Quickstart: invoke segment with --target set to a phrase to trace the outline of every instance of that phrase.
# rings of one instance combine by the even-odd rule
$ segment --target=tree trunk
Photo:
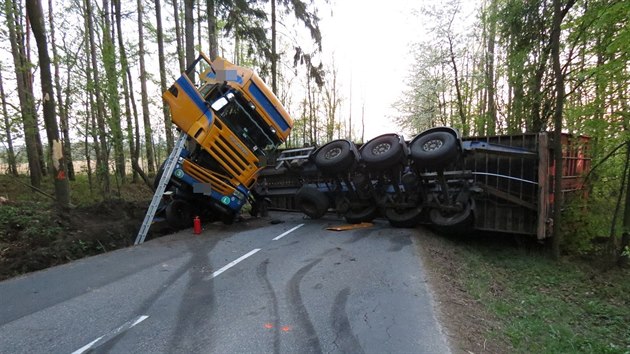
[[[209,55],[211,60],[215,60],[218,55],[218,38],[217,25],[215,5],[215,0],[206,0],[207,11],[208,19],[208,25],[209,47]]]
[[[116,172],[122,182],[124,182],[126,175],[126,170],[123,143],[123,136],[121,124],[121,119],[119,93],[119,84],[118,80],[119,74],[117,70],[116,56],[114,43],[112,37],[110,15],[110,5],[109,0],[103,0],[104,21],[103,32],[102,56],[106,75],[107,101],[109,108],[109,127],[111,131],[111,138],[114,149],[114,156]]]
[[[271,64],[272,86],[272,91],[275,95],[277,92],[277,60],[278,62],[277,45],[276,14],[276,0],[271,0],[271,46]]]
[[[102,184],[102,194],[104,199],[108,199],[110,194],[109,165],[109,155],[107,143],[107,135],[105,123],[104,112],[105,111],[103,99],[100,88],[100,80],[97,62],[96,47],[94,36],[93,13],[91,0],[84,0],[86,9],[86,17],[88,32],[92,74],[94,91],[94,95],[96,99],[96,123],[98,130],[98,135],[100,147],[98,153],[99,157],[97,167],[97,174]]]
[[[458,69],[457,64],[455,59],[455,55],[452,40],[450,36],[448,38],[451,64],[454,73],[455,87],[457,99],[458,112],[460,118],[460,122],[462,126],[462,132],[463,136],[468,136],[469,132],[469,128],[464,110],[464,104],[460,86]]]
[[[553,232],[552,247],[552,254],[555,259],[560,259],[560,247],[562,240],[561,229],[562,215],[561,211],[563,202],[562,187],[563,161],[562,160],[562,120],[564,97],[564,78],[561,67],[560,60],[560,36],[562,19],[561,12],[561,0],[553,0],[554,9],[551,36],[551,48],[553,64],[553,70],[555,82],[556,98],[556,105],[554,113],[554,139],[553,146],[555,167],[554,186]]]
[[[175,34],[176,38],[177,54],[180,71],[180,73],[184,72],[186,68],[182,37],[183,39],[182,32],[180,22],[180,14],[179,5],[177,0],[173,0],[174,17],[175,25]]]
[[[94,168],[96,171],[96,177],[95,182],[100,185],[98,169],[101,163],[101,156],[98,138],[96,131],[96,108],[94,88],[94,83],[92,74],[91,49],[89,43],[89,34],[87,17],[84,20],[84,43],[86,43],[85,47],[85,76],[87,80],[86,89],[86,113],[88,121],[86,121],[86,149],[85,154],[89,153],[89,141],[88,136],[93,140],[92,148],[94,151],[95,163]],[[93,187],[91,183],[91,188]],[[102,191],[100,193],[102,196]]]
[[[49,144],[49,165],[51,166],[54,183],[55,195],[58,208],[63,209],[69,207],[70,201],[69,183],[68,183],[66,167],[61,143],[59,139],[59,132],[56,118],[54,94],[50,66],[50,60],[48,52],[44,16],[40,0],[26,1],[26,9],[30,19],[38,50],[41,81],[44,120]]]
[[[47,176],[46,159],[39,129],[39,123],[37,114],[37,110],[35,107],[35,100],[33,92],[33,84],[34,80],[32,72],[28,69],[28,78],[27,82],[28,90],[33,101],[33,108],[32,112],[35,128],[35,137],[39,160],[40,170],[43,177]],[[31,55],[31,48],[30,21],[27,15],[24,17],[25,29],[26,63],[32,64]],[[22,4],[17,3],[21,8]],[[17,13],[17,8],[15,12]]]
[[[197,16],[197,31],[198,47],[197,51],[203,52],[202,40],[201,33],[201,18],[202,20],[201,13],[201,8],[200,3],[201,5],[201,0],[196,0]]]
[[[185,43],[186,63],[186,67],[190,66],[195,59],[194,36],[194,18],[193,13],[195,1],[193,0],[184,0],[185,20]],[[190,79],[194,81],[194,77]]]
[[[89,145],[90,127],[90,121],[92,116],[90,107],[89,100],[86,100],[85,105],[85,130],[84,149],[84,153],[86,161],[87,170],[89,187],[91,196],[93,193],[93,186],[91,160]]]
[[[154,154],[152,142],[152,132],[148,102],[147,83],[146,85],[147,77],[144,58],[145,54],[144,40],[143,9],[142,0],[137,0],[138,12],[139,55],[140,71],[141,95],[142,111],[145,135],[145,145],[146,149],[148,170],[149,174],[154,174],[155,172]]]
[[[30,184],[37,188],[41,187],[41,181],[43,172],[41,168],[41,160],[38,145],[38,135],[37,120],[35,116],[35,109],[31,81],[30,64],[27,59],[25,48],[23,31],[17,19],[18,14],[16,4],[11,0],[5,0],[5,13],[11,46],[14,65],[16,73],[17,88],[24,131],[24,136],[30,173]]]
[[[63,152],[66,162],[67,175],[69,180],[74,181],[75,177],[74,167],[71,155],[71,143],[69,138],[68,117],[68,113],[65,105],[62,104],[62,90],[60,78],[59,58],[55,41],[54,13],[52,0],[48,0],[48,18],[50,26],[50,37],[53,56],[54,70],[54,78],[60,126],[63,144]],[[68,69],[68,74],[70,73],[70,69]],[[68,81],[70,76],[68,75]]]
[[[162,24],[160,0],[154,0],[156,10],[157,36],[159,69],[160,71],[160,82],[161,92],[165,92],[167,88],[166,85],[166,76],[165,61]],[[162,102],[162,108],[164,119],[167,150],[169,153],[174,147],[174,140],[172,132],[172,123],[167,105]]]
[[[8,173],[14,176],[18,176],[18,172],[17,167],[15,154],[13,146],[13,140],[11,132],[11,124],[8,113],[6,99],[3,82],[2,73],[2,67],[0,64],[0,97],[2,101],[2,110],[4,122],[5,133],[8,147],[7,151]]]
[[[134,97],[133,96],[133,89],[130,70],[128,64],[127,55],[124,46],[124,41],[122,29],[122,25],[121,4],[120,0],[113,0],[115,11],[115,17],[119,52],[121,68],[124,74],[122,75],[123,83],[123,94],[125,101],[125,114],[127,125],[127,138],[133,167],[135,162],[136,167],[138,164],[139,154],[139,150],[136,146],[134,135],[134,126],[131,119],[134,118],[137,124],[137,110]],[[138,178],[138,173],[136,169],[132,167],[132,183],[136,183]],[[131,113],[130,101],[133,108],[133,118]]]
[[[485,85],[487,97],[486,102],[487,106],[486,115],[487,113],[486,132],[489,135],[496,135],[497,120],[497,116],[495,100],[494,69],[495,55],[496,17],[497,0],[490,0],[489,19],[489,25],[487,43],[486,66],[486,80]]]

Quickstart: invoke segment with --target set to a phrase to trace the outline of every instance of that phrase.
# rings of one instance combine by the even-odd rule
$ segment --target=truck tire
[[[335,140],[324,145],[317,152],[315,158],[315,164],[322,172],[329,173],[338,173],[350,169],[355,162],[355,156],[352,151],[351,141],[341,139],[339,140]]]
[[[312,219],[319,219],[328,211],[329,201],[325,194],[313,187],[307,186],[302,186],[297,192],[295,196],[296,203],[299,209],[306,215]]]
[[[429,214],[431,222],[436,225],[441,226],[450,227],[466,223],[472,215],[472,211],[474,208],[474,202],[471,200],[465,204],[463,210],[458,212],[445,212],[437,208],[432,209]]]
[[[165,212],[167,221],[170,226],[176,229],[182,229],[187,228],[192,226],[193,222],[193,217],[192,208],[189,203],[183,200],[179,199],[173,199],[167,206]]]
[[[370,222],[378,216],[378,207],[374,204],[369,204],[371,205],[361,207],[359,208],[355,207],[350,209],[344,216],[345,220],[350,224],[356,224],[364,222]]]
[[[420,135],[412,140],[410,147],[411,158],[418,164],[420,168],[437,169],[443,168],[455,161],[459,154],[459,151],[456,137],[452,134],[442,131],[436,131],[424,135]]]
[[[361,156],[368,168],[377,169],[388,169],[402,162],[405,156],[405,152],[403,147],[400,142],[400,138],[394,134],[385,134],[372,139],[361,148]]]
[[[422,207],[416,207],[404,209],[390,208],[386,208],[384,213],[391,226],[399,228],[412,228],[416,226],[419,222],[421,217]]]

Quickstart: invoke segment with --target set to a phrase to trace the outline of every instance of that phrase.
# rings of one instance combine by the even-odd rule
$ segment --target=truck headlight
[[[241,192],[239,190],[235,190],[233,194],[235,197],[242,201],[243,200],[245,199],[245,195]]]

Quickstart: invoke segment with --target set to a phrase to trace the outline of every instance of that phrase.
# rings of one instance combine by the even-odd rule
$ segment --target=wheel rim
[[[336,158],[341,154],[342,150],[340,147],[334,147],[326,152],[324,156],[326,160],[331,160]]]
[[[428,141],[423,144],[422,149],[425,151],[432,151],[437,150],[441,148],[443,144],[443,141],[439,139],[433,139]]]
[[[317,209],[316,204],[310,201],[302,201],[301,205],[302,205],[303,212],[308,215],[313,215],[317,213]]]
[[[444,226],[452,226],[460,224],[468,219],[472,215],[472,211],[474,203],[475,202],[471,200],[464,205],[463,210],[455,212],[445,212],[437,208],[430,211],[430,218],[433,223],[437,225]]]
[[[392,144],[384,142],[386,143],[381,143],[377,145],[372,149],[372,153],[375,155],[380,155],[385,153],[391,149],[391,145]]]

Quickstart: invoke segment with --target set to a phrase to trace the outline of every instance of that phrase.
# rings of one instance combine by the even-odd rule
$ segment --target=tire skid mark
[[[307,348],[316,353],[322,353],[321,344],[307,310],[304,305],[300,291],[300,284],[304,276],[317,264],[323,260],[320,258],[312,261],[308,264],[297,271],[289,281],[287,288],[289,304],[298,324],[304,330],[306,337]]]
[[[364,353],[364,351],[355,335],[352,331],[349,319],[347,315],[346,308],[347,301],[351,290],[347,287],[339,292],[335,298],[330,315],[330,319],[332,324],[332,328],[336,335],[336,337],[333,343],[340,352],[345,353]]]
[[[171,338],[168,352],[186,352],[199,351],[202,347],[205,351],[212,352],[212,348],[206,345],[213,343],[212,331],[204,332],[204,336],[197,335],[199,331],[203,330],[214,314],[216,307],[216,302],[213,281],[206,281],[206,272],[210,271],[203,268],[211,264],[210,253],[220,239],[203,239],[200,247],[198,242],[188,243],[192,256],[188,264],[189,281],[180,302],[177,317],[176,327]],[[197,343],[199,338],[204,338],[204,343]]]
[[[280,323],[278,311],[278,301],[272,285],[268,277],[268,265],[270,262],[268,258],[261,262],[255,271],[259,279],[261,280],[266,291],[269,296],[271,304],[270,309],[270,315],[272,320],[273,326],[274,335],[273,340],[273,352],[277,354],[280,352]]]
[[[374,226],[373,228],[368,228],[353,230],[352,235],[352,237],[342,243],[346,244],[351,244],[361,240],[370,236],[376,231]]]
[[[148,311],[161,296],[178,280],[198,261],[196,255],[200,250],[196,248],[188,245],[189,251],[193,255],[190,260],[183,265],[176,269],[174,273],[166,279],[160,287],[139,306],[135,313],[139,313],[143,314],[148,312]],[[90,352],[101,353],[109,353],[120,340],[126,336],[128,332],[123,332],[97,347],[91,348]],[[213,240],[213,242],[208,242],[207,246],[203,247],[208,253],[218,241],[218,238]]]
[[[196,264],[210,264],[209,259],[209,254],[217,243],[223,239],[223,237],[217,237],[209,240],[204,238],[202,247],[197,247],[197,242],[188,243],[187,247],[191,256],[190,260],[183,265],[176,269],[174,273],[165,280],[160,287],[139,306],[135,313],[140,313],[145,314],[167,290],[185,274],[193,269]],[[91,352],[100,353],[110,353],[114,347],[120,340],[126,336],[128,332],[124,332],[119,335],[109,340],[108,342],[90,350]],[[180,305],[180,315],[178,315],[179,320],[176,329],[174,338],[178,340],[178,334],[181,333],[181,323],[187,319],[181,316],[181,308],[186,298],[184,294],[184,299]],[[189,281],[189,288],[193,280]],[[212,287],[212,282],[208,282]],[[173,347],[173,342],[170,346]]]

